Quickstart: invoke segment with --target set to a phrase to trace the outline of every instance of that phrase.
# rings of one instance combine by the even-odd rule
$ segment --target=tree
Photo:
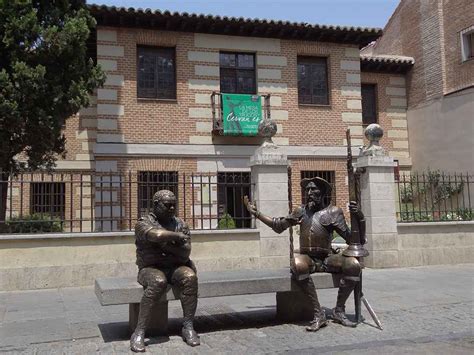
[[[22,170],[51,169],[57,157],[65,154],[65,139],[62,131],[65,121],[81,108],[89,106],[89,96],[95,88],[104,84],[105,76],[99,66],[95,65],[87,51],[87,41],[96,23],[94,19],[89,13],[84,0],[0,0],[0,188],[1,192],[0,209],[0,220],[4,220],[6,208],[7,186],[9,176]]]

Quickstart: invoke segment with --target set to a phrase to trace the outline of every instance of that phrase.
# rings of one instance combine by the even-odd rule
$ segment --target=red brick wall
[[[474,85],[474,60],[469,60],[462,62],[461,53],[461,46],[460,31],[474,25],[474,1],[468,0],[457,0],[455,1],[443,0],[443,23],[445,67],[445,92],[447,93]]]

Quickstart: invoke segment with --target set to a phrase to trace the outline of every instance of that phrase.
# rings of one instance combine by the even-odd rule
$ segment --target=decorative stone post
[[[272,142],[271,138],[276,132],[276,125],[273,121],[267,120],[263,120],[260,125],[259,130],[260,135],[266,138],[265,142],[258,148],[250,159],[251,175],[255,188],[252,198],[256,202],[258,210],[269,216],[288,216],[288,163],[287,156]],[[278,234],[257,219],[257,227],[260,232],[260,268],[268,268],[289,267],[289,231]]]
[[[383,135],[383,130],[378,124],[370,124],[365,131],[365,135],[370,143],[368,147],[364,147],[360,156],[354,166],[361,171],[360,179],[361,201],[361,207],[366,219],[366,233],[368,241],[366,247],[370,254],[365,260],[366,266],[379,268],[388,267],[399,267],[398,252],[398,236],[397,229],[394,172],[395,163],[392,157],[387,156],[383,148],[379,146],[378,142]]]

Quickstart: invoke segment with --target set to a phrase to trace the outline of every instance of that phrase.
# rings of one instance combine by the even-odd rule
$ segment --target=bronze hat
[[[306,189],[307,185],[312,182],[316,185],[321,192],[323,196],[330,196],[332,189],[331,185],[324,179],[323,179],[319,177],[315,177],[313,178],[306,178],[301,180],[300,184],[303,189]]]

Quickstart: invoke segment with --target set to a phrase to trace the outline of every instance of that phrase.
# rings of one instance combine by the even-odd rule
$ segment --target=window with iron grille
[[[334,203],[335,202],[336,194],[335,175],[335,171],[301,171],[301,179],[318,177],[324,179],[329,183],[332,188],[332,192],[330,197],[326,195],[323,200],[324,204],[327,205],[329,204],[330,200]],[[306,199],[307,197],[304,190],[302,188],[301,192],[302,196],[302,204],[306,204]]]
[[[138,60],[137,61],[137,96],[140,98],[165,99],[176,99],[176,85],[175,62],[175,48],[147,47],[139,46],[137,49]]]
[[[327,58],[319,57],[297,57],[297,64],[298,88],[298,104],[329,105],[329,96],[328,73]]]
[[[240,53],[220,52],[220,88],[221,92],[226,93],[251,94],[257,94],[256,86],[255,63],[255,55],[247,53]]]
[[[138,214],[142,216],[152,211],[153,207],[153,203],[152,200],[153,196],[157,191],[165,189],[173,192],[178,200],[178,172],[174,171],[140,171],[138,174]]]
[[[249,172],[220,172],[217,176],[218,217],[220,228],[233,227],[225,224],[232,224],[232,219],[235,226],[235,228],[251,228],[252,218],[242,202],[244,196],[248,196],[251,200],[251,176]]]
[[[35,182],[31,183],[30,198],[30,210],[31,214],[37,213],[51,216],[52,217],[56,217],[63,220],[65,217],[65,183],[57,182]]]
[[[377,123],[377,86],[374,84],[361,84],[362,104],[362,111],[363,125],[368,125],[373,123]]]

